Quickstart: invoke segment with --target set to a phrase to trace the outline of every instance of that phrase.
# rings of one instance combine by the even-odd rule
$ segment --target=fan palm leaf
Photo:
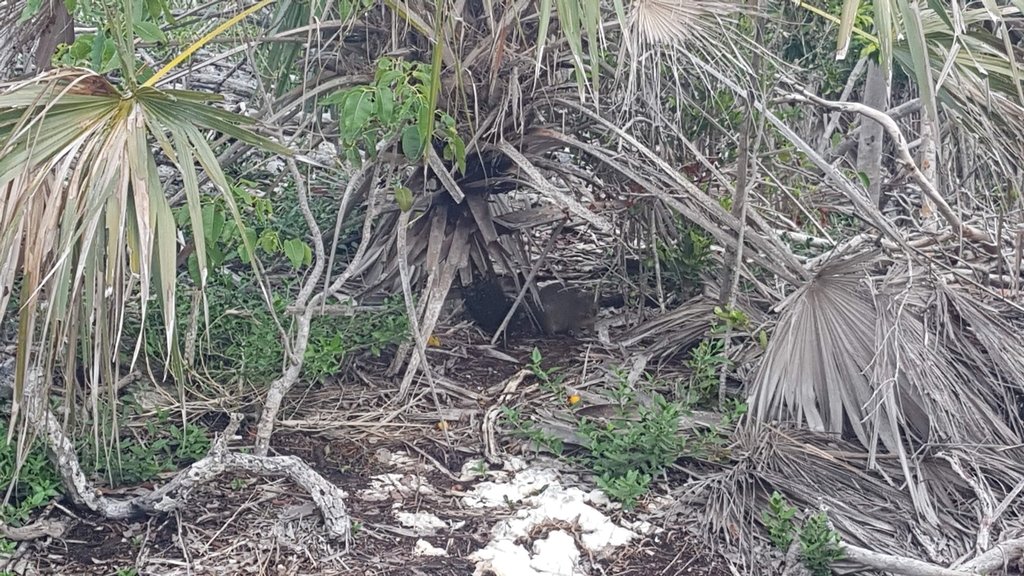
[[[710,36],[720,27],[714,18],[739,10],[741,6],[735,3],[718,0],[637,0],[631,4],[628,21],[628,31],[642,43],[656,45],[660,44],[669,45],[683,43],[691,39]]]
[[[824,267],[814,280],[790,296],[750,391],[751,412],[760,420],[794,421],[816,431],[854,436],[869,452],[871,467],[879,449],[898,455],[914,501],[926,518],[936,518],[924,477],[908,455],[929,444],[1013,445],[1018,441],[1021,422],[1017,412],[1005,408],[1018,392],[1024,343],[999,317],[905,265],[890,263],[888,274],[880,281],[870,276],[874,266],[881,262],[872,251]],[[974,337],[981,331],[989,331],[985,337]]]
[[[16,386],[19,390],[29,362],[52,367],[58,359],[72,370],[76,362],[75,342],[82,341],[81,359],[91,366],[89,373],[110,375],[109,364],[115,364],[128,301],[137,296],[143,319],[151,294],[161,303],[168,351],[173,351],[177,228],[158,175],[152,140],[182,174],[203,281],[206,270],[203,227],[200,213],[197,163],[222,192],[229,186],[201,129],[213,130],[284,155],[289,150],[244,128],[254,121],[207,105],[211,95],[143,87],[124,95],[102,77],[85,69],[60,69],[28,81],[0,86],[0,232],[0,275],[5,281],[23,273]],[[45,321],[37,331],[35,317],[45,299]],[[229,193],[224,196],[241,228],[240,214]],[[12,293],[0,292],[0,320]]]

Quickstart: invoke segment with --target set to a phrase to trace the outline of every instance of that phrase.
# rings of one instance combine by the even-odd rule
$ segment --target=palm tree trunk
[[[883,125],[863,116],[857,155],[857,169],[868,177],[868,191],[872,204],[882,209],[884,200],[881,195],[881,172],[883,145]],[[884,112],[888,107],[888,89],[884,69],[873,60],[869,60],[863,97],[863,104]]]

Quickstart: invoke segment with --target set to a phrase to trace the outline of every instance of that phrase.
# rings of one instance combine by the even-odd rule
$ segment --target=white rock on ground
[[[484,482],[476,485],[464,499],[466,506],[482,508],[506,508],[510,502],[519,507],[514,516],[501,521],[492,528],[492,540],[486,547],[471,554],[468,559],[475,562],[477,576],[489,570],[498,576],[581,576],[586,574],[579,565],[580,551],[573,536],[562,530],[552,530],[545,539],[534,541],[530,550],[515,543],[517,539],[524,538],[538,525],[555,523],[578,524],[581,539],[589,554],[601,557],[636,537],[636,533],[615,524],[587,502],[602,500],[598,496],[575,487],[563,487],[557,470],[546,468],[529,468],[512,477],[507,483]]]
[[[448,553],[443,549],[434,546],[425,540],[418,539],[414,547],[414,554],[422,556],[448,556]]]
[[[440,529],[446,528],[448,524],[433,514],[426,512],[418,512],[414,513],[399,511],[394,512],[396,519],[405,527],[411,529],[419,535],[433,535]]]

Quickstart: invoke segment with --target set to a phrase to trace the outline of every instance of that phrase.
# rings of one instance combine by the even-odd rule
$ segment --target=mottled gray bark
[[[872,204],[882,209],[883,199],[881,194],[882,160],[884,139],[883,134],[883,125],[867,117],[861,116],[862,125],[858,144],[857,161],[857,170],[864,173],[869,180],[868,191]],[[884,69],[873,61],[869,61],[862,101],[864,105],[883,112],[888,108],[888,89]]]

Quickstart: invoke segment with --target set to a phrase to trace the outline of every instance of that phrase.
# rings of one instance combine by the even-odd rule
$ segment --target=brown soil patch
[[[127,522],[111,522],[77,510],[65,539],[22,543],[17,554],[24,573],[100,575],[129,574],[130,567],[142,567],[138,574],[399,575],[472,575],[475,565],[466,558],[490,542],[493,525],[516,510],[512,503],[508,511],[468,509],[460,498],[477,482],[455,480],[465,462],[480,456],[479,424],[459,423],[451,430],[455,450],[446,445],[443,434],[429,419],[434,404],[427,398],[415,409],[424,415],[419,423],[387,432],[364,433],[343,427],[312,432],[283,429],[274,436],[275,453],[297,455],[347,493],[346,506],[357,529],[353,547],[348,551],[324,538],[320,518],[309,497],[285,480],[226,476],[192,494],[185,508],[173,514]],[[614,551],[609,558],[581,558],[587,573],[633,575],[690,574],[717,576],[730,574],[726,560],[712,553],[684,526],[661,525],[663,531],[640,538]],[[497,349],[520,362],[514,363],[482,354],[476,346],[485,342],[462,331],[444,337],[463,340],[447,361],[435,357],[447,380],[478,394],[508,379],[525,365],[535,344],[544,352],[544,366],[578,366],[586,345],[570,338],[510,342]],[[383,406],[387,399],[369,385],[326,383],[315,393],[353,398],[352,402]],[[395,487],[381,500],[359,497],[380,475],[409,476],[411,471],[425,487]],[[430,533],[418,532],[396,520],[395,510],[432,513],[446,524]],[[420,539],[447,552],[447,556],[424,556],[414,552]],[[448,405],[480,409],[478,404],[452,393],[443,394]],[[614,517],[619,524],[642,517],[643,512]],[[366,371],[384,373],[379,364]],[[402,465],[386,457],[401,456]],[[540,529],[531,539],[546,537]],[[50,509],[51,517],[60,515],[59,509]],[[295,395],[312,394],[308,388]],[[291,409],[302,403],[294,399]]]

